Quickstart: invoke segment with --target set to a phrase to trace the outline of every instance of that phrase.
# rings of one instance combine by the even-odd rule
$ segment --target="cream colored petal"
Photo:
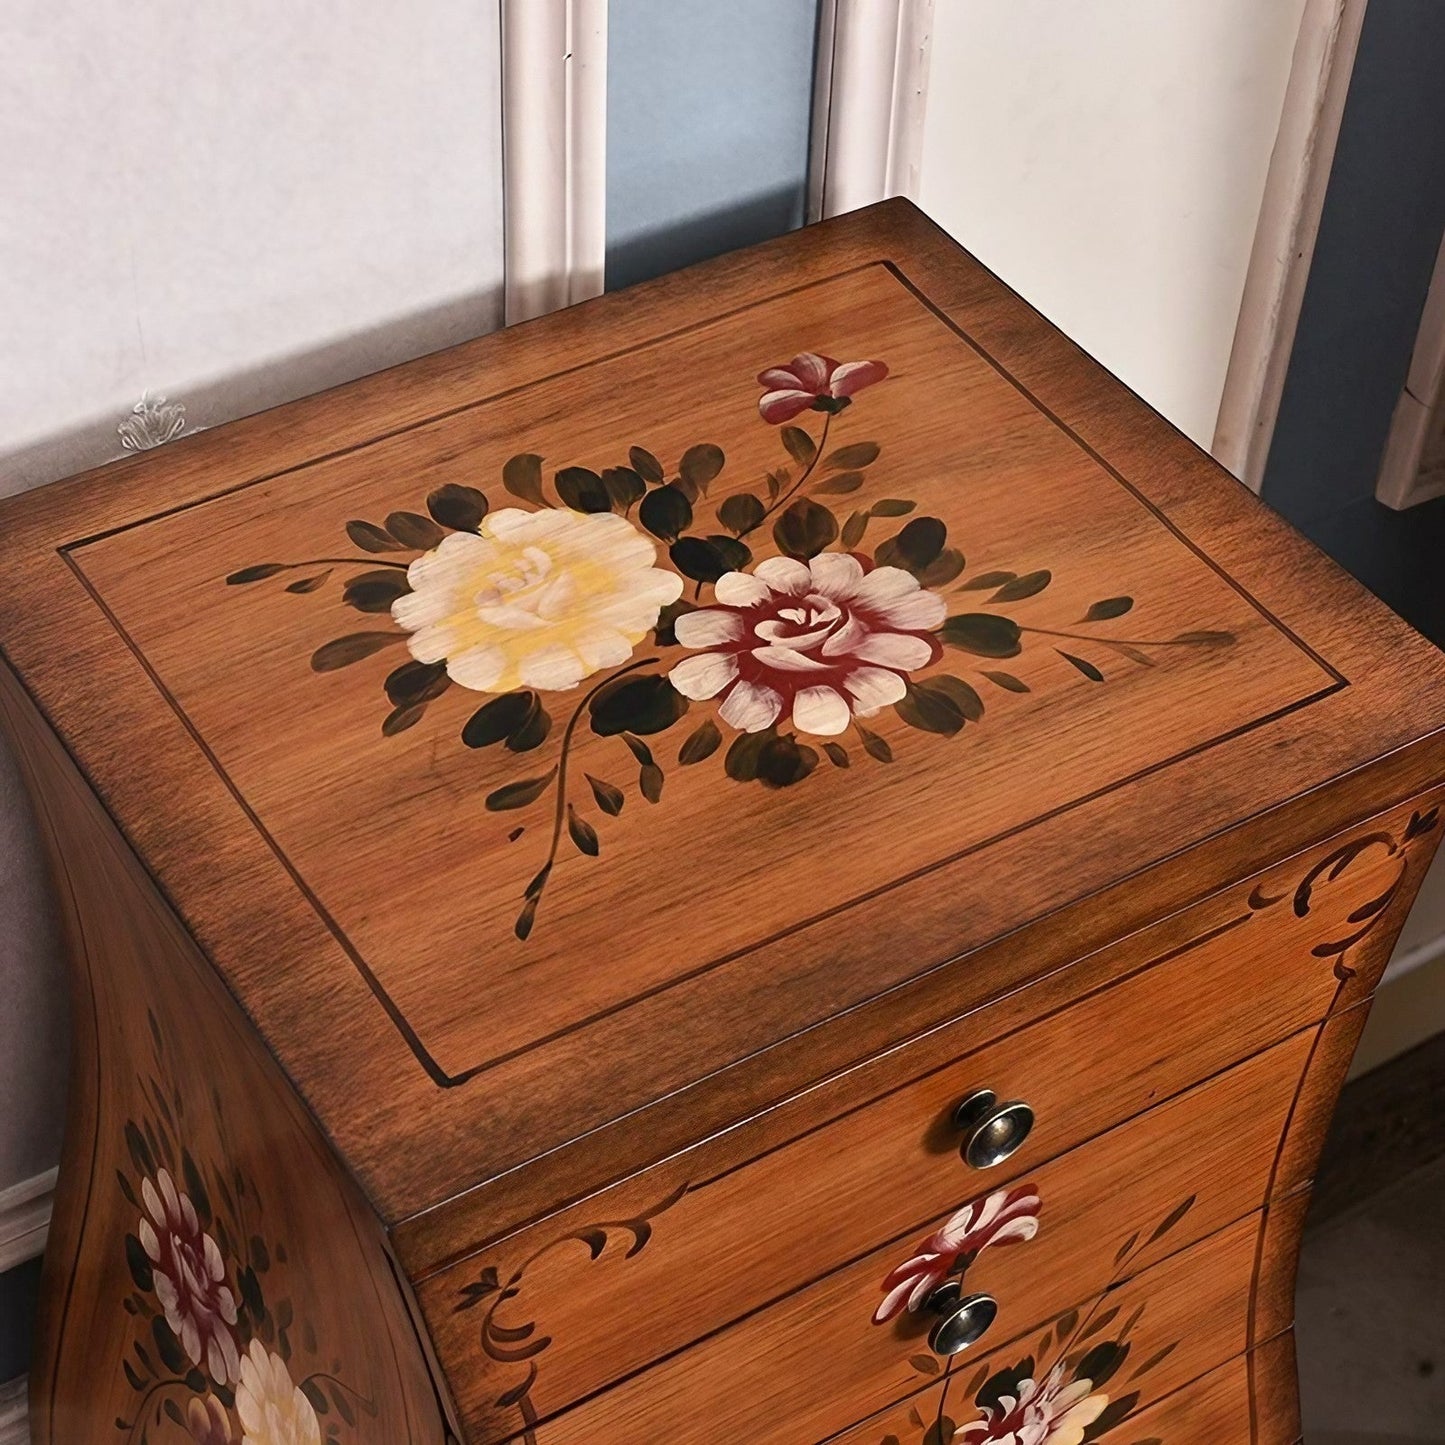
[[[792,722],[799,731],[820,736],[833,736],[843,733],[850,723],[852,714],[847,700],[832,687],[818,686],[803,689],[795,696],[792,712]]]
[[[947,614],[947,605],[942,596],[922,588],[912,574],[895,567],[878,567],[866,576],[856,590],[855,598],[899,630],[927,631],[940,624]]]
[[[743,608],[752,607],[766,601],[773,593],[765,581],[755,576],[740,572],[731,572],[718,579],[714,586],[714,594],[719,603],[731,607]]]
[[[518,675],[523,685],[545,691],[566,691],[576,686],[589,673],[585,663],[573,648],[560,644],[553,644],[522,654],[516,661]]]
[[[906,683],[899,674],[883,668],[864,666],[853,670],[845,677],[845,686],[854,699],[854,710],[857,715],[867,717],[873,715],[883,708],[902,700],[907,690]]]
[[[873,633],[861,641],[853,650],[853,655],[860,660],[910,672],[926,666],[933,659],[933,650],[925,639],[896,633]]]
[[[719,717],[738,731],[759,732],[772,725],[781,713],[782,696],[772,689],[742,681],[735,686],[719,709]]]
[[[138,1231],[140,1241],[148,1257],[153,1263],[159,1262],[161,1255],[159,1240],[153,1227],[148,1219],[141,1218]]]
[[[766,560],[755,567],[753,575],[767,584],[772,590],[798,594],[805,593],[812,585],[811,573],[806,565],[791,558],[775,557]]]
[[[718,608],[684,613],[675,620],[673,630],[680,644],[689,648],[703,648],[716,646],[741,639],[745,632],[740,615],[734,611]]]
[[[814,586],[824,595],[836,601],[845,601],[852,596],[864,577],[863,567],[857,558],[845,553],[834,553],[824,552],[813,558],[809,565]]]
[[[447,675],[459,685],[475,691],[484,692],[494,690],[502,678],[506,665],[506,656],[498,647],[474,647],[447,659]],[[441,661],[446,654],[436,657],[421,657],[413,647],[413,653],[424,661]]]
[[[762,664],[776,670],[790,672],[816,672],[829,670],[829,666],[789,647],[774,645],[752,649],[752,656]]]
[[[687,657],[667,674],[675,689],[684,696],[694,700],[704,700],[714,697],[738,675],[738,665],[731,654],[706,652]]]
[[[634,646],[633,640],[614,628],[592,627],[578,634],[575,643],[577,652],[590,673],[620,665],[628,660],[632,654]]]

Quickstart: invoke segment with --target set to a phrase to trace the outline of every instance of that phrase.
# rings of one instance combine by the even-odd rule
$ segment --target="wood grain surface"
[[[909,207],[894,202],[759,248],[6,504],[0,647],[389,1225],[548,1155],[580,1192],[751,1113],[888,1044],[1017,986],[1439,780],[1441,659]],[[940,585],[956,607],[1004,615],[1033,630],[1012,666],[1031,691],[990,690],[977,654],[947,654],[987,695],[986,715],[952,738],[879,722],[895,761],[880,764],[849,734],[850,768],[823,765],[791,789],[735,783],[713,758],[678,766],[679,731],[656,744],[668,781],[657,805],[638,795],[616,736],[586,736],[576,768],[625,787],[626,810],[604,824],[601,856],[567,856],[525,945],[508,928],[539,855],[535,822],[517,841],[479,799],[497,784],[500,753],[459,749],[456,688],[405,733],[380,735],[378,658],[315,675],[307,658],[347,624],[330,589],[295,596],[277,579],[227,588],[233,569],[304,560],[351,522],[417,509],[438,484],[482,486],[497,507],[507,457],[541,453],[552,468],[612,466],[637,443],[674,465],[684,446],[717,443],[729,458],[706,508],[760,484],[781,432],[757,417],[754,373],[808,347],[888,362],[890,379],[855,397],[829,444],[878,443],[861,483],[816,496],[843,522],[853,504],[903,498],[942,521],[968,565]],[[998,570],[1050,583],[1011,601],[959,587]],[[905,522],[877,515],[862,546],[897,542]],[[765,527],[751,538],[760,560],[780,546]],[[1080,621],[1127,595],[1130,612]],[[1173,642],[1194,633],[1229,634],[1232,643]],[[430,1147],[406,1147],[424,1114]]]
[[[378,1223],[216,978],[176,922],[16,686],[9,668],[0,667],[0,711],[37,802],[38,820],[59,896],[76,1026],[63,1172],[46,1260],[28,1417],[34,1445],[187,1445],[223,1438],[274,1405],[298,1442],[326,1435],[330,1445],[442,1445],[443,1429],[435,1393]]]

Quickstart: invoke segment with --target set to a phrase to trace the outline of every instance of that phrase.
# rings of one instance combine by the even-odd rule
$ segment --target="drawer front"
[[[991,1193],[978,1174],[959,1170],[945,1212],[908,1181],[881,1180],[892,1214],[913,1220],[884,1246],[850,1252],[848,1239],[798,1213],[798,1198],[818,1198],[818,1179],[788,1170],[743,1202],[756,1251],[780,1264],[800,1254],[812,1281],[795,1290],[792,1274],[781,1279],[768,1304],[563,1414],[565,1438],[621,1442],[643,1417],[659,1439],[771,1438],[778,1382],[813,1377],[817,1435],[840,1428],[927,1382],[927,1322],[908,1312],[881,1325],[872,1323],[886,1277],[961,1206]],[[968,1271],[968,1286],[997,1297],[1000,1312],[991,1334],[1007,1337],[1253,1211],[1264,1201],[1282,1130],[1316,1031],[1309,1030],[1037,1169],[1026,1180],[1041,1201],[1038,1236],[1013,1247],[983,1249]],[[658,1357],[657,1339],[686,1338],[695,1297],[737,1267],[728,1245],[705,1216],[695,1221],[704,1249],[691,1251],[688,1275],[650,1245],[688,1195],[652,1219],[608,1222],[535,1256],[519,1282],[485,1280],[456,1318],[470,1320],[470,1356],[486,1386],[469,1385],[468,1435],[477,1443],[506,1439],[524,1421],[555,1416],[589,1393],[578,1384],[617,1375],[616,1360],[637,1357],[636,1336]],[[707,1402],[705,1417],[727,1416],[727,1431],[663,1417],[677,1392]],[[878,1218],[852,1220],[851,1237],[891,1237]],[[875,1166],[862,1146],[844,1161],[850,1170],[874,1176]],[[777,1438],[795,1445],[802,1427],[792,1420]]]
[[[1260,1221],[1251,1215],[1106,1293],[1100,1285],[1062,1311],[1051,1309],[1031,1321],[1015,1320],[1013,1335],[989,1355],[957,1357],[947,1374],[955,1383],[949,1397],[959,1406],[989,1386],[1004,1388],[1003,1369],[1028,1374],[1030,1361],[1057,1364],[1061,1329],[1066,1360],[1086,1353],[1100,1393],[1109,1393],[1117,1411],[1132,1392],[1158,1399],[1168,1385],[1194,1378],[1240,1353],[1247,1344],[1249,1291]],[[751,1445],[798,1445],[830,1439],[876,1403],[876,1396],[833,1357],[834,1341],[794,1319],[754,1343],[754,1353],[713,1360],[709,1369],[682,1368],[644,1390],[621,1387],[537,1430],[536,1445],[629,1445],[663,1439],[683,1445],[717,1445],[718,1441],[746,1440]],[[920,1338],[910,1344],[916,1366],[900,1359],[893,1388],[915,1398],[944,1374]]]
[[[1158,1357],[1157,1343],[1171,1335],[1170,1325],[1197,1341],[1200,1333],[1190,1318],[1165,1321],[1165,1312],[1148,1307],[1131,1336],[1129,1354],[1109,1378],[1079,1401],[1049,1389],[1049,1375],[1061,1356],[1058,1348],[1029,1353],[1021,1362],[1005,1354],[991,1358],[964,1386],[953,1380],[942,1381],[915,1398],[831,1440],[828,1445],[939,1445],[943,1442],[997,1440],[1002,1426],[986,1437],[978,1426],[999,1420],[999,1394],[1016,1380],[1020,1363],[1031,1363],[1034,1386],[1009,1398],[1033,1404],[1038,1416],[1062,1431],[1067,1409],[1077,1409],[1080,1421],[1093,1416],[1091,1439],[1105,1438],[1129,1445],[1151,1440],[1159,1445],[1231,1445],[1252,1440],[1259,1445],[1294,1445],[1294,1435],[1256,1436],[1252,1428],[1249,1357],[1240,1356],[1192,1381],[1187,1374],[1199,1352],[1176,1347],[1162,1364],[1141,1372],[1139,1367]],[[1084,1346],[1065,1352],[1066,1381],[1079,1382],[1077,1363]]]

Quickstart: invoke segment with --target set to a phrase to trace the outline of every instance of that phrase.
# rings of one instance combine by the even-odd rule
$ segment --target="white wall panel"
[[[115,426],[146,388],[186,403],[190,426],[214,424],[490,329],[501,322],[502,242],[498,0],[306,0],[232,0],[207,6],[163,0],[7,0],[0,60],[0,139],[6,163],[0,214],[0,489],[46,481],[119,454]]]
[[[945,228],[1082,345],[1203,446],[1212,438],[1263,191],[1304,0],[944,0],[935,8],[921,203]]]

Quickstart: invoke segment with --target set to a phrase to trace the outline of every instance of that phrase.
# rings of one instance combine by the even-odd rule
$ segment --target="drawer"
[[[1146,1307],[1130,1337],[1128,1354],[1086,1400],[1103,1393],[1108,1404],[1084,1406],[1084,1419],[1095,1412],[1094,1435],[1139,1445],[1229,1445],[1250,1440],[1255,1445],[1297,1445],[1297,1416],[1289,1401],[1294,1395],[1293,1357],[1288,1337],[1279,1337],[1194,1379],[1190,1373],[1206,1352],[1197,1348],[1210,1325],[1180,1307],[1159,1306],[1156,1295],[1145,1293]],[[1031,1352],[1001,1352],[985,1362],[963,1383],[951,1375],[918,1395],[832,1439],[828,1445],[935,1445],[952,1440],[978,1440],[979,1434],[960,1433],[997,1414],[996,1395],[1023,1363],[1031,1363],[1036,1388],[1029,1394],[1039,1412],[1058,1423],[1060,1395],[1038,1389],[1061,1356],[1052,1333]],[[1065,1352],[1067,1379],[1076,1379],[1083,1345]],[[1152,1288],[1157,1276],[1162,1294],[1165,1266],[1137,1282]],[[1255,1377],[1258,1399],[1252,1410],[1250,1376]],[[1172,1297],[1187,1307],[1187,1292]]]
[[[908,1314],[880,1326],[872,1323],[886,1277],[962,1204],[989,1194],[992,1183],[951,1159],[950,1192],[881,1171],[864,1134],[782,1169],[783,1151],[770,1156],[765,1186],[755,1181],[720,1214],[720,1194],[705,1213],[690,1214],[691,1193],[663,1204],[649,1219],[612,1220],[537,1249],[518,1275],[478,1278],[473,1295],[455,1302],[451,1368],[470,1437],[485,1443],[508,1438],[523,1420],[560,1416],[558,1441],[774,1439],[794,1445],[806,1432],[822,1437],[920,1387],[933,1363],[923,1319]],[[1040,1229],[1026,1245],[984,1250],[969,1271],[969,1287],[997,1296],[1000,1311],[992,1333],[1003,1338],[1257,1209],[1265,1198],[1282,1131],[1316,1031],[1310,1029],[1031,1172],[1027,1180],[1042,1201]],[[699,1328],[697,1301],[727,1300],[740,1272],[757,1306],[722,1329]],[[847,1176],[871,1180],[845,1217],[832,1211],[827,1180]],[[789,1420],[778,1384],[805,1378],[815,1414]],[[678,1395],[696,1403],[702,1425],[671,1417]],[[730,1241],[745,1237],[746,1257],[736,1257]],[[669,1355],[670,1341],[696,1344]]]
[[[778,1320],[750,1342],[750,1349],[720,1359],[704,1345],[642,1391],[623,1386],[536,1430],[536,1445],[629,1445],[656,1440],[698,1445],[745,1439],[751,1445],[795,1445],[827,1439],[877,1404],[880,1380],[860,1378],[837,1353],[838,1340],[806,1314]],[[992,1356],[956,1358],[949,1373],[960,1381],[962,1399],[1004,1368],[1015,1368],[1029,1356],[1048,1358],[1062,1324],[1069,1355],[1082,1345],[1100,1352],[1091,1364],[1108,1388],[1104,1362],[1118,1357],[1101,1347],[1131,1345],[1118,1373],[1121,1386],[1168,1347],[1172,1352],[1154,1368],[1179,1381],[1204,1372],[1244,1350],[1247,1341],[1249,1289],[1259,1233],[1259,1215],[1241,1220],[1106,1294],[1111,1272],[1062,1311],[1055,1305],[1030,1321],[1019,1317]],[[895,1341],[898,1356],[889,1387],[896,1396],[934,1384],[942,1369],[921,1338]],[[713,1354],[708,1364],[693,1355]]]

